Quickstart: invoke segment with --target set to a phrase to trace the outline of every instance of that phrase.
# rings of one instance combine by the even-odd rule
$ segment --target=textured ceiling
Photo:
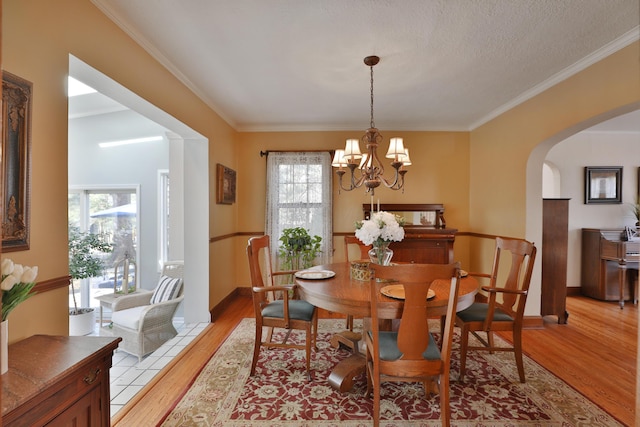
[[[103,12],[178,77],[237,130],[362,130],[369,126],[370,76],[362,58],[369,55],[381,56],[380,63],[374,67],[375,125],[382,130],[470,130],[561,80],[638,39],[640,15],[638,0],[195,0],[186,1],[164,0],[92,0]]]

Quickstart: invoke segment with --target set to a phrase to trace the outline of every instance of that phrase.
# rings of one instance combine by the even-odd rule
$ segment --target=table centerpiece
[[[364,245],[372,245],[373,247],[369,252],[370,261],[377,264],[386,265],[390,264],[394,252],[388,247],[392,241],[402,241],[405,235],[404,230],[405,219],[398,215],[383,211],[379,211],[371,214],[370,220],[357,221],[355,235]]]

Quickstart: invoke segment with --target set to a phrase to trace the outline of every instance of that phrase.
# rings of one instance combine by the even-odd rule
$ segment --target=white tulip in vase
[[[2,293],[2,321],[0,325],[0,373],[3,374],[7,372],[8,368],[8,316],[19,304],[35,294],[32,290],[36,283],[35,281],[38,271],[38,266],[30,267],[19,264],[15,264],[11,259],[5,258],[1,264],[1,273],[2,279],[0,286]]]

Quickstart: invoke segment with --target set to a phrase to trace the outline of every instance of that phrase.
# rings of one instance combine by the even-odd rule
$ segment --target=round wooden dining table
[[[347,262],[340,262],[312,267],[308,270],[317,270],[334,272],[335,276],[318,279],[304,279],[296,276],[297,291],[300,297],[317,307],[333,312],[337,312],[360,318],[367,318],[371,316],[370,305],[371,294],[370,289],[371,283],[379,289],[390,283],[387,282],[376,282],[353,280],[351,276],[351,264]],[[351,356],[341,361],[332,371],[329,378],[329,382],[332,387],[342,392],[350,390],[353,384],[353,378],[364,371],[365,363],[364,357],[359,351],[355,351]],[[446,314],[450,283],[446,280],[433,282],[430,288],[435,291],[435,297],[430,299],[428,303],[429,314],[434,318],[439,318]],[[467,308],[473,303],[479,286],[475,278],[468,276],[461,279],[457,307],[457,312]],[[379,310],[384,317],[400,319],[402,314],[403,300],[386,297],[379,292],[380,300]]]

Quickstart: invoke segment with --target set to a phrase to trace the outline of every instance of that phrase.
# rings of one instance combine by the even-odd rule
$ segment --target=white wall
[[[166,138],[167,130],[130,109],[118,112],[77,118],[69,120],[69,161],[68,166],[69,186],[114,186],[129,185],[140,188],[139,254],[139,277],[142,288],[153,289],[157,283],[158,271],[157,253],[158,241],[158,196],[158,169],[169,169],[169,142]],[[103,148],[98,147],[98,142],[103,142],[150,136],[161,136],[165,137],[162,141]]]
[[[581,228],[621,228],[635,225],[636,220],[631,211],[629,204],[634,203],[638,194],[638,176],[640,164],[640,134],[632,132],[606,132],[584,131],[572,136],[554,146],[548,153],[545,161],[550,162],[558,168],[561,177],[560,192],[555,197],[571,199],[569,203],[569,233],[567,287],[580,287],[581,249]],[[584,170],[586,166],[623,166],[622,204],[584,204]]]

